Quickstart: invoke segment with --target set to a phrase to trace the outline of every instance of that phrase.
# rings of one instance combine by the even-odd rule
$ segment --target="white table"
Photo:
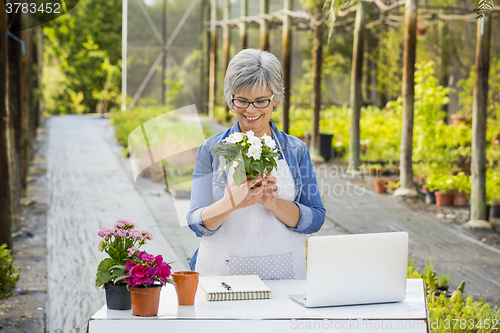
[[[118,332],[122,333],[161,332],[233,332],[239,333],[316,331],[361,332],[430,332],[427,306],[423,281],[422,279],[409,279],[407,283],[407,296],[404,302],[365,305],[312,308],[306,308],[291,300],[288,295],[305,293],[306,280],[263,281],[272,289],[272,298],[267,300],[226,301],[208,302],[198,294],[194,306],[178,306],[174,287],[170,285],[163,287],[161,295],[158,316],[146,318],[131,316],[131,310],[108,310],[105,304],[88,322],[88,333]]]

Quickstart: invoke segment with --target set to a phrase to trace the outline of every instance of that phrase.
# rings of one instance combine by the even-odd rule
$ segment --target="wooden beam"
[[[416,36],[417,18],[418,0],[407,0],[405,8],[405,26],[404,43],[403,66],[403,80],[402,85],[403,107],[402,132],[400,159],[400,188],[398,193],[408,193],[412,190],[413,182],[412,157],[412,147],[414,116],[414,77],[416,54]]]
[[[269,49],[269,23],[268,19],[264,17],[261,21],[260,26],[260,48],[264,51],[268,51]],[[262,0],[260,1],[261,13],[265,14],[269,14],[269,0]]]
[[[321,106],[321,71],[323,46],[323,25],[313,24],[312,45],[312,62],[313,80],[312,99],[313,119],[311,141],[310,145],[311,157],[313,161],[321,162],[323,159],[320,153],[320,143],[319,126]],[[318,22],[321,18],[321,8],[317,8],[315,15]]]
[[[228,65],[230,61],[230,35],[229,26],[230,25],[226,24],[222,26],[223,30],[223,46],[222,44],[223,50],[223,67],[224,77],[225,77]],[[223,17],[224,20],[228,20],[230,13],[230,0],[224,0]],[[225,114],[226,121],[230,121],[232,115],[229,106],[225,102],[225,106],[226,116]]]
[[[492,18],[490,14],[477,22],[476,58],[475,65],[476,71],[473,94],[473,101],[472,140],[472,146],[471,171],[472,175],[471,202],[471,221],[486,220],[486,202],[485,187],[486,165],[486,133],[488,94],[488,79],[490,64],[491,23]]]
[[[10,136],[8,96],[9,94],[9,76],[8,45],[7,24],[7,13],[3,0],[0,5],[0,170],[3,170],[0,173],[0,244],[7,244],[8,249],[12,249],[12,230],[11,197],[12,193],[11,188],[11,169],[10,146],[11,140]]]
[[[286,133],[289,133],[289,113],[291,78],[291,70],[292,26],[292,20],[290,15],[284,13],[283,17],[282,40],[282,65],[284,85],[284,95],[282,99],[283,121],[283,126],[282,130]],[[284,0],[284,11],[293,11],[293,0]]]
[[[240,29],[239,33],[240,39],[240,50],[247,48],[248,36],[248,23],[245,21],[241,21],[240,24]],[[241,0],[240,15],[242,17],[247,17],[248,15],[248,0]]]
[[[353,171],[357,171],[360,164],[360,121],[362,102],[363,101],[362,94],[363,64],[364,56],[364,52],[363,48],[364,44],[364,36],[367,8],[367,3],[360,0],[357,12],[354,34],[353,56],[352,60],[351,83],[350,99],[351,115],[349,153],[349,169]]]
[[[31,71],[32,66],[31,55],[31,29],[29,29],[29,21],[30,15],[21,15],[21,23],[24,30],[21,31],[21,38],[24,42],[25,50],[25,54],[21,54],[20,69],[20,73],[21,123],[21,189],[23,198],[27,193],[27,178],[29,166],[29,159],[31,146],[30,137],[30,94],[32,90],[32,86],[31,82],[32,78]]]
[[[211,17],[210,34],[211,38],[210,55],[210,67],[209,90],[209,117],[214,117],[215,111],[215,101],[216,89],[217,51],[217,39],[216,26],[212,23],[216,21],[217,11],[217,0],[211,0]]]
[[[201,92],[200,105],[202,113],[208,114],[209,95],[209,91],[210,61],[210,30],[205,26],[205,22],[209,22],[210,14],[210,9],[209,0],[202,0],[202,20],[201,24],[202,46],[203,61],[202,65],[201,78],[202,85]]]

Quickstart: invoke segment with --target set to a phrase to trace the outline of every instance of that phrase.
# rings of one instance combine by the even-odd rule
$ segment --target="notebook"
[[[234,275],[230,276],[211,276],[199,277],[199,288],[200,294],[204,296],[207,301],[247,300],[260,299],[267,299],[271,298],[271,289],[262,281],[258,275]]]
[[[408,246],[408,232],[386,232],[382,233],[309,237],[308,242],[307,275],[307,287],[305,295],[289,295],[292,299],[306,307],[317,307],[362,304],[393,302],[403,301],[406,297]]]

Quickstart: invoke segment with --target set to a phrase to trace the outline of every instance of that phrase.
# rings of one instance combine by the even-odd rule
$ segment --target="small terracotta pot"
[[[177,295],[178,301],[178,305],[188,306],[190,305],[194,305],[194,302],[198,284],[199,278],[199,273],[192,271],[180,271],[172,274],[171,276],[174,282],[176,283],[175,288]]]
[[[467,116],[464,115],[452,114],[450,117],[455,127],[458,128],[461,123],[463,123],[467,124],[468,120]]]
[[[436,205],[439,206],[452,206],[453,204],[453,197],[454,197],[453,193],[449,191],[445,192],[437,191],[436,193],[435,191],[436,201]]]
[[[500,136],[496,136],[492,137],[492,145],[499,146],[500,146]]]
[[[261,186],[262,184],[262,180],[258,182],[253,186],[252,185],[251,189],[254,189]],[[251,176],[247,174],[246,177],[246,181],[247,181],[251,180]]]
[[[463,207],[468,206],[469,201],[465,194],[458,192],[454,194],[453,199],[453,205],[456,206]]]
[[[136,316],[147,317],[157,316],[159,307],[160,294],[162,286],[153,286],[155,287],[143,288],[130,288],[131,292],[131,299],[132,315]]]
[[[386,193],[387,189],[386,186],[388,182],[385,178],[381,178],[379,179],[375,179],[374,184],[375,188],[375,192],[379,194]]]

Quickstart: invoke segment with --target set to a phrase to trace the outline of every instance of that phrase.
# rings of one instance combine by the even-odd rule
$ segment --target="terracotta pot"
[[[158,313],[160,294],[162,286],[153,286],[155,287],[143,288],[130,288],[131,292],[131,299],[132,315],[136,316],[147,317],[157,316]]]
[[[173,273],[171,276],[174,282],[176,283],[175,288],[177,295],[178,301],[178,305],[188,306],[190,305],[194,305],[194,302],[198,284],[199,278],[199,273],[192,271],[181,271]]]
[[[386,187],[387,183],[388,183],[386,179],[382,178],[378,179],[375,179],[374,183],[375,187],[375,192],[379,194],[386,193],[387,189]]]
[[[454,194],[453,199],[453,205],[456,206],[463,207],[468,206],[469,201],[465,194],[458,192]]]
[[[499,146],[500,146],[500,136],[496,136],[492,137],[492,145]]]
[[[436,205],[439,206],[452,206],[453,204],[453,197],[454,197],[453,193],[449,191],[445,192],[437,191],[436,193],[435,191],[436,201]]]
[[[456,128],[462,123],[467,123],[468,119],[467,120],[467,116],[464,115],[452,114],[450,117],[453,123]]]
[[[258,182],[253,186],[252,185],[251,189],[254,189],[261,186],[262,184],[262,180]],[[246,181],[251,180],[251,176],[247,174],[246,177]]]

